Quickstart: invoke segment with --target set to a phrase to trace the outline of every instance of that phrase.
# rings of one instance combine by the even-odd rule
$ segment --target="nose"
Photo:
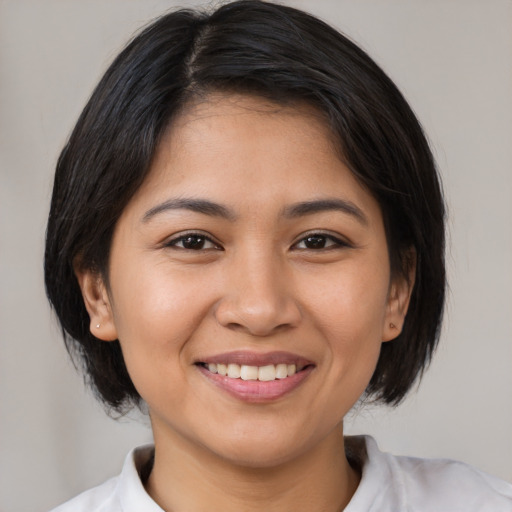
[[[298,325],[301,319],[301,311],[293,290],[293,285],[290,274],[276,258],[259,254],[252,254],[245,257],[240,257],[230,265],[227,271],[226,286],[222,297],[217,304],[215,314],[218,322],[223,326],[233,330],[238,330],[254,336],[263,337]]]

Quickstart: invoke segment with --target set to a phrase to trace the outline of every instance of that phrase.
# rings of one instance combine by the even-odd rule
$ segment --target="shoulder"
[[[381,512],[394,510],[430,512],[512,512],[512,485],[461,462],[443,459],[424,459],[411,457],[397,456],[381,452],[372,438],[364,437],[364,453],[359,455],[362,462],[362,481],[353,499],[366,499],[371,502],[370,506],[364,509],[370,511],[377,510]]]
[[[145,491],[140,475],[152,460],[154,451],[153,446],[148,445],[134,449],[127,455],[121,474],[94,488],[90,489],[52,510],[51,512],[142,512],[163,512]]]
[[[395,457],[394,461],[398,469],[405,492],[410,500],[419,504],[431,502],[429,510],[436,511],[443,509],[449,511],[512,512],[512,485],[464,463],[445,459],[421,459],[409,457]]]
[[[115,477],[96,487],[90,489],[78,495],[72,499],[52,510],[51,512],[101,512],[105,511],[114,512],[121,511],[121,508],[115,504],[119,477]]]

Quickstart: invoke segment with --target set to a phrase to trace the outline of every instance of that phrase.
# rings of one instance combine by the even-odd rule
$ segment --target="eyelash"
[[[292,248],[303,251],[309,250],[313,251],[330,250],[351,247],[351,244],[331,234],[320,232],[313,231],[304,235],[302,235],[300,240],[292,245]],[[315,238],[318,239],[322,239],[326,244],[328,241],[333,242],[328,245],[323,247],[314,248],[310,247],[297,247],[302,243],[306,242],[306,240],[310,240]]]
[[[223,250],[218,244],[205,234],[198,232],[187,232],[189,233],[182,234],[168,241],[164,245],[165,247],[176,248],[180,250],[196,251],[197,252],[201,250]],[[178,244],[184,242],[188,239],[194,239],[202,239],[203,243],[208,243],[212,245],[212,247],[205,248],[203,247],[196,248],[188,247],[179,247]]]
[[[305,251],[309,250],[313,251],[330,250],[347,247],[351,247],[351,244],[330,234],[319,232],[311,232],[301,236],[301,238],[290,247],[295,250]],[[164,247],[176,248],[182,250],[194,251],[209,250],[223,250],[221,246],[205,234],[198,232],[189,232],[178,236],[166,242]],[[329,244],[326,246],[314,248],[312,247],[298,247],[302,243],[307,243],[308,238],[312,244],[315,237],[319,243]],[[202,245],[198,248],[179,246],[180,243],[186,243],[186,239],[195,239]],[[211,244],[211,247],[204,248],[204,243]]]

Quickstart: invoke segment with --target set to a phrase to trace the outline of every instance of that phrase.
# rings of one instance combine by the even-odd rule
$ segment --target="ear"
[[[396,338],[402,331],[410,300],[415,281],[416,267],[416,252],[412,247],[405,255],[405,268],[408,270],[406,274],[401,273],[392,278],[388,295],[388,299],[386,313],[383,328],[382,342],[390,341]]]
[[[90,332],[97,338],[104,341],[113,341],[117,339],[117,332],[115,327],[110,298],[103,279],[98,273],[89,269],[81,270],[75,268],[75,272],[82,294],[84,302],[90,318]]]

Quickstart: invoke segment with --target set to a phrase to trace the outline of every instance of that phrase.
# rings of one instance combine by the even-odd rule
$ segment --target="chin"
[[[297,456],[294,452],[283,450],[275,450],[269,449],[268,445],[263,447],[256,443],[249,447],[245,446],[238,449],[235,447],[227,452],[222,454],[223,458],[232,465],[248,469],[263,469],[276,468],[292,460]]]
[[[216,447],[211,446],[211,437],[210,440],[210,446],[216,454],[231,464],[241,467],[251,469],[266,469],[279,466],[287,463],[299,457],[308,450],[308,444],[303,434],[292,437],[289,432],[284,433],[272,432],[266,432],[253,435],[233,436],[227,439],[220,440]]]

